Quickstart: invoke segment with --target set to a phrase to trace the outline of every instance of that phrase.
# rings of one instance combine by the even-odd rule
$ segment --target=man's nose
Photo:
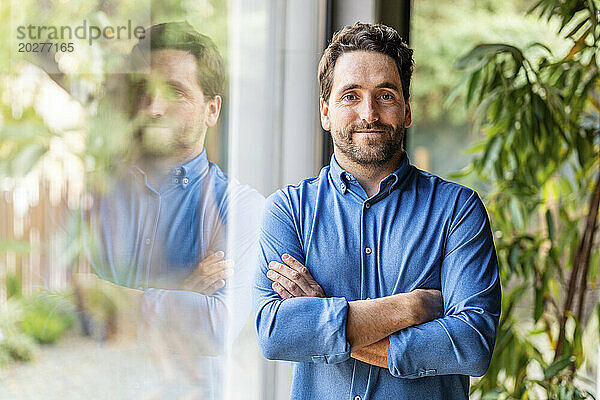
[[[377,102],[373,99],[369,97],[365,97],[361,104],[360,111],[360,117],[363,122],[369,124],[373,123],[379,119],[379,115],[377,107]]]
[[[147,112],[151,118],[159,118],[165,115],[167,107],[167,101],[158,92],[150,97],[150,101],[147,108]]]

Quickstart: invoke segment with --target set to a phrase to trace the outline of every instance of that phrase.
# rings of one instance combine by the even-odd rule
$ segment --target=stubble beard
[[[349,160],[360,165],[374,167],[383,165],[390,161],[395,155],[402,150],[405,129],[402,123],[396,130],[392,125],[376,122],[369,124],[354,125],[344,128],[331,136],[336,148],[349,158]],[[377,134],[377,137],[373,137],[365,136],[359,145],[354,139],[355,132],[360,130],[379,130],[384,131],[383,135]]]
[[[173,124],[173,125],[158,128],[151,125],[142,126],[138,130],[135,135],[143,158],[150,159],[159,159],[176,157],[176,156],[194,148],[194,147],[200,139],[202,135],[201,130],[178,126]]]

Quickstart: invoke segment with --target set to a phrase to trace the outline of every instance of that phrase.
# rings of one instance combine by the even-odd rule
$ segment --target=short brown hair
[[[154,25],[146,30],[145,35],[136,46],[141,48],[144,41],[150,41],[149,45],[150,51],[164,49],[183,50],[193,55],[196,59],[199,73],[198,82],[204,94],[204,96],[211,99],[218,95],[223,95],[225,78],[224,62],[214,42],[208,36],[198,33],[188,22],[171,22]],[[136,52],[134,47],[132,53]]]
[[[355,51],[373,51],[388,55],[395,61],[400,77],[403,94],[405,101],[409,99],[409,88],[414,62],[412,57],[413,51],[393,28],[380,24],[367,24],[358,22],[352,25],[347,26],[335,33],[330,44],[325,50],[319,63],[318,76],[321,98],[327,102],[331,93],[334,67],[337,60],[342,54]]]

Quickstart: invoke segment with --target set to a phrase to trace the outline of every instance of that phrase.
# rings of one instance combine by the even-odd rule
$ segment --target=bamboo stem
[[[576,316],[580,318],[585,297],[584,296],[586,287],[581,285],[587,285],[587,278],[593,238],[596,230],[596,223],[600,199],[600,174],[598,174],[594,190],[590,200],[589,211],[586,217],[585,227],[576,252],[573,258],[573,268],[569,281],[567,294],[564,305],[563,313],[560,322],[560,329],[554,358],[555,362],[562,354],[565,337],[565,329],[567,318],[567,314],[572,308],[575,295],[578,294],[578,308]],[[580,284],[578,293],[576,292],[578,280]]]

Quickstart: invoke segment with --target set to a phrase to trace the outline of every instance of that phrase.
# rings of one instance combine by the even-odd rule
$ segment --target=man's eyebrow
[[[377,85],[376,88],[384,88],[391,89],[397,91],[398,91],[398,88],[394,83],[390,82],[384,82]]]
[[[397,91],[399,91],[397,86],[393,83],[388,81],[380,83],[375,87],[378,88],[384,88],[391,89]],[[341,88],[340,92],[345,92],[349,90],[358,89],[362,88],[362,86],[358,84],[349,84]]]
[[[179,90],[188,93],[189,91],[184,84],[175,80],[167,80],[166,83],[173,88],[177,90]]]
[[[361,88],[361,86],[357,84],[349,84],[341,88],[341,92],[344,92],[349,90]]]

